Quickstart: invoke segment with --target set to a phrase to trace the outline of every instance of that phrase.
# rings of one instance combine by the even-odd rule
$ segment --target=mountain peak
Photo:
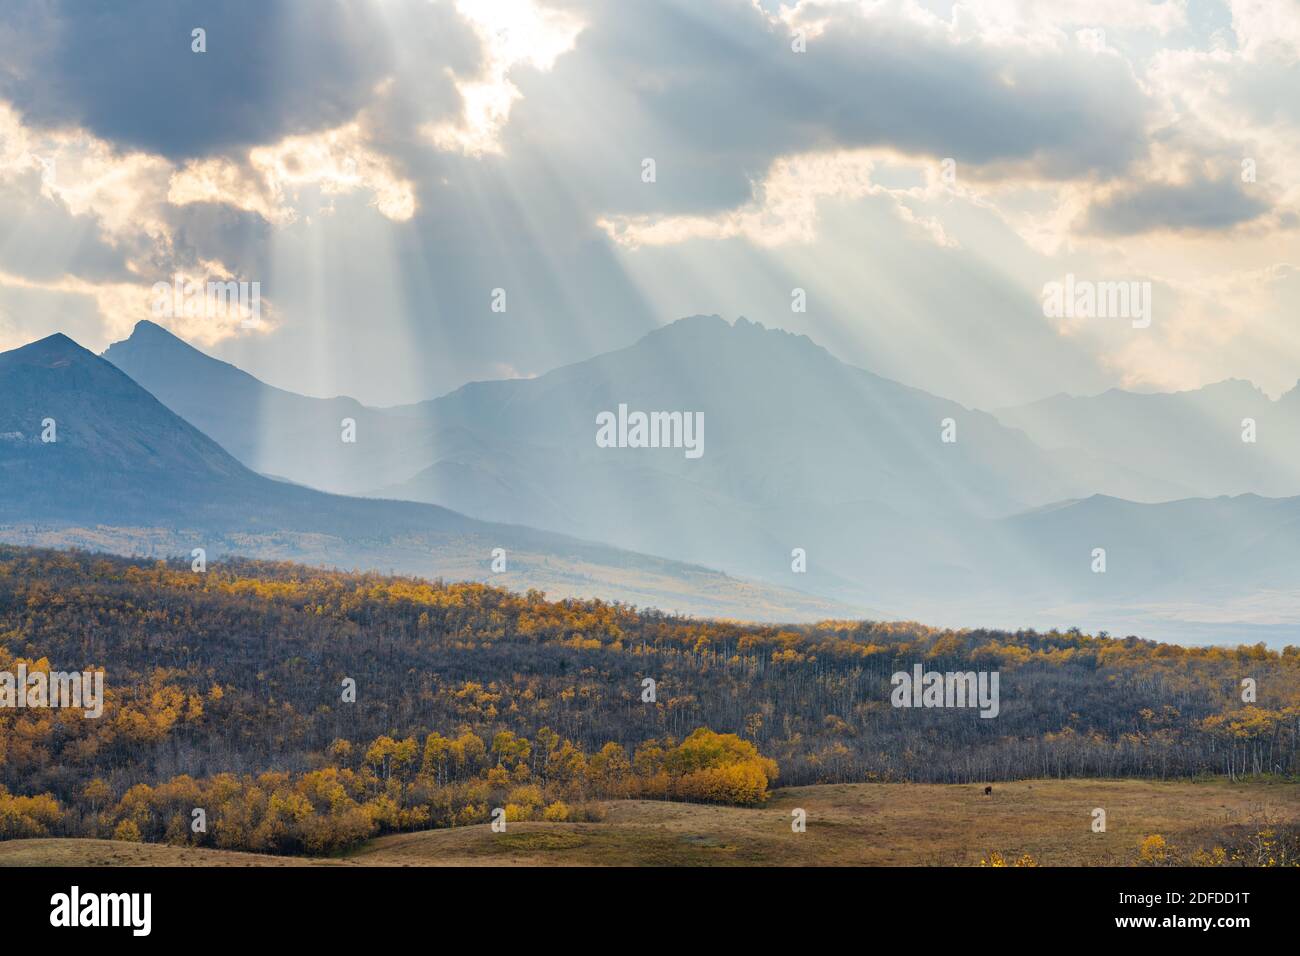
[[[769,328],[762,323],[738,316],[733,323],[716,314],[696,314],[681,318],[652,330],[641,339],[641,343],[662,343],[702,345],[706,343],[724,345],[745,342],[759,347],[776,346],[778,342],[784,342],[829,356],[829,352],[805,335],[791,332],[774,326]]]
[[[689,334],[695,334],[726,331],[732,329],[732,324],[717,314],[695,314],[677,319],[653,330],[644,337],[647,338],[670,335],[677,336]]]
[[[179,341],[179,337],[155,322],[146,319],[138,321],[132,331],[130,339],[143,338],[161,338],[167,340],[175,340]]]
[[[177,349],[209,358],[171,331],[150,320],[139,320],[128,338],[111,344],[102,355],[110,361],[114,361],[114,355],[119,354],[123,351],[123,346],[129,346],[133,348]]]
[[[36,365],[50,367],[70,364],[96,358],[93,354],[63,333],[59,332],[9,351],[2,353],[2,357],[8,364],[21,365]]]
[[[1217,396],[1230,395],[1241,395],[1264,396],[1263,390],[1249,380],[1238,378],[1229,378],[1207,384],[1198,389],[1192,389],[1187,391]]]
[[[32,342],[15,350],[20,352],[43,353],[53,353],[83,350],[81,346],[68,336],[60,331],[43,338]]]
[[[100,356],[139,382],[148,382],[149,390],[165,400],[170,384],[181,383],[212,375],[222,375],[253,380],[247,373],[196,348],[169,330],[149,320],[141,320],[136,324],[128,338],[112,343]]]

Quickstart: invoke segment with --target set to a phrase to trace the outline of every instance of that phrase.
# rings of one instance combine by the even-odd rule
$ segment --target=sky
[[[738,0],[231,0],[227,3],[7,0],[0,28],[0,349],[62,331],[97,352],[147,318],[275,385],[318,396],[348,394],[375,406],[420,401],[478,379],[529,376],[632,343],[651,329],[690,314],[740,316],[810,336],[845,361],[976,407],[995,408],[1063,392],[1179,390],[1240,377],[1277,396],[1300,378],[1300,4],[1286,0],[1005,0],[775,3]],[[1045,314],[1045,289],[1070,277],[1073,284],[1137,283],[1150,290],[1150,317]],[[259,283],[260,322],[230,307],[159,316],[155,286],[183,280]]]

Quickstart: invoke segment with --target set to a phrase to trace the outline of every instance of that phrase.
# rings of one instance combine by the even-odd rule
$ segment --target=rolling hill
[[[23,839],[0,842],[0,867],[11,866],[616,866],[887,866],[978,865],[996,853],[1011,863],[1027,853],[1041,866],[1130,866],[1140,862],[1140,843],[1157,833],[1183,858],[1247,834],[1267,816],[1274,823],[1300,821],[1298,785],[1266,782],[1047,779],[997,784],[990,796],[974,785],[874,784],[819,785],[775,790],[766,806],[756,809],[636,800],[604,803],[604,820],[591,823],[518,823],[497,834],[486,824],[379,837],[344,855],[325,858],[277,856],[182,846],[68,838]],[[1089,809],[1100,804],[1108,809],[1108,831],[1094,834]],[[807,832],[791,832],[791,810],[807,812]]]

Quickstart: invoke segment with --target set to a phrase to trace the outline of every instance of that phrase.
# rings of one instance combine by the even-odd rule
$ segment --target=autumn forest
[[[555,601],[480,585],[320,570],[284,563],[230,561],[196,572],[188,564],[0,546],[0,671],[103,670],[106,701],[101,719],[58,708],[0,710],[0,838],[59,835],[180,843],[274,853],[332,854],[381,833],[486,823],[498,807],[508,821],[598,819],[600,799],[639,797],[750,806],[763,803],[772,785],[882,781],[965,783],[1043,777],[1175,778],[1295,774],[1300,736],[1300,648],[1192,648],[1072,632],[942,630],[911,623],[839,622],[783,627],[680,618],[597,601]],[[890,675],[918,664],[938,671],[998,671],[1002,704],[995,720],[971,710],[895,708],[890,705]],[[208,823],[199,833],[190,825],[197,807]],[[1242,700],[1246,679],[1256,688],[1256,700]]]

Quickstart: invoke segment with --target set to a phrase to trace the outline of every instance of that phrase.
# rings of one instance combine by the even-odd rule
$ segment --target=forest
[[[158,561],[0,545],[0,672],[104,670],[103,717],[54,708],[0,708],[0,838],[55,835],[172,842],[277,853],[334,854],[379,833],[504,821],[597,819],[601,800],[630,797],[759,805],[772,785],[885,781],[961,783],[1043,777],[1151,777],[1295,775],[1300,734],[1300,647],[1191,648],[1105,634],[933,628],[910,622],[829,621],[814,625],[776,626],[687,618],[598,601],[556,601],[482,585],[317,569],[286,563],[230,559],[195,572],[187,560]],[[993,720],[972,709],[896,708],[890,704],[890,676],[918,665],[937,671],[994,671],[1000,675],[1000,709]]]

